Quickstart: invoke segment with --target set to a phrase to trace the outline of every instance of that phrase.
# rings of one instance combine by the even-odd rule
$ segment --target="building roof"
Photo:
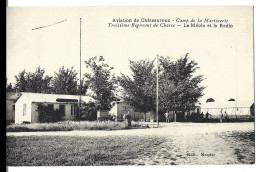
[[[224,102],[218,101],[205,103],[201,104],[201,108],[220,108],[218,109],[224,108],[222,109],[227,108],[239,107],[242,108],[249,108],[254,102],[254,100],[239,100],[237,101],[228,101]]]
[[[33,102],[47,102],[58,103],[57,99],[75,99],[79,100],[80,96],[78,95],[71,95],[53,94],[35,93],[22,92],[20,96],[26,99],[26,101]],[[81,96],[81,100],[86,103],[93,102],[95,101],[92,97],[88,96]],[[15,101],[19,101],[19,99]]]

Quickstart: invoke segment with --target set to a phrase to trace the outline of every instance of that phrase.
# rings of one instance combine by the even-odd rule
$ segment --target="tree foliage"
[[[159,92],[159,96],[160,102],[159,106],[161,110],[165,111],[166,110],[187,110],[194,106],[198,101],[198,100],[203,94],[204,86],[200,86],[200,84],[203,80],[203,75],[193,76],[197,69],[199,68],[197,63],[193,60],[189,61],[188,53],[183,57],[175,61],[171,61],[169,57],[161,57],[159,61],[160,61],[160,72],[159,79],[160,77]]]
[[[97,113],[96,104],[94,102],[88,103],[88,104],[84,102],[82,105],[82,115],[81,119],[86,120],[88,120],[93,121],[97,119]]]
[[[60,69],[59,67],[59,71],[54,73],[54,77],[52,81],[52,92],[58,94],[63,94],[76,95],[80,93],[80,86],[78,82],[77,73],[74,67],[64,69],[66,68],[63,65]],[[81,94],[85,94],[87,87],[87,85],[83,85]]]
[[[8,85],[7,79],[6,77],[6,91],[9,92],[14,92],[15,91],[12,85],[12,83],[9,83]]]
[[[18,75],[15,75],[16,82],[15,85],[15,89],[16,87],[17,91],[22,92],[26,92],[27,90],[27,82],[28,82],[26,78],[27,78],[26,75],[26,71],[24,70],[18,73]]]
[[[49,93],[50,91],[50,82],[52,78],[53,77],[47,76],[49,75],[44,76],[45,70],[40,68],[41,67],[37,67],[35,73],[27,72],[24,70],[18,73],[19,74],[15,76],[16,81],[15,85],[15,89],[20,92],[25,92],[42,93]]]
[[[121,77],[119,78],[120,82],[120,84],[124,89],[123,96],[125,100],[134,110],[145,114],[150,111],[154,108],[155,100],[155,94],[154,90],[155,90],[154,78],[155,74],[153,61],[145,60],[133,61],[129,60],[130,64],[130,68],[132,72],[132,76],[131,77],[127,76],[126,75],[121,73]]]
[[[85,60],[86,66],[89,70],[90,68],[90,72],[85,74],[86,80],[86,82],[94,93],[93,98],[97,100],[97,109],[108,110],[112,107],[111,103],[112,101],[112,97],[113,81],[113,76],[111,73],[111,69],[112,71],[113,67],[111,67],[106,63],[104,58],[101,56],[99,57],[93,57],[86,61]]]
[[[190,109],[198,100],[203,94],[204,87],[199,85],[203,80],[203,75],[193,76],[197,69],[199,68],[197,63],[193,60],[190,61],[187,53],[185,56],[173,62],[169,57],[160,57],[159,62],[159,111],[164,112],[167,110],[174,111],[179,110],[184,111]],[[150,111],[155,111],[156,105],[156,69],[154,69],[154,61],[145,60],[131,61],[130,59],[130,68],[132,72],[132,77],[121,74],[120,80],[120,84],[125,90],[124,97],[127,103],[135,110],[141,112],[146,113]]]
[[[18,89],[17,90],[17,91],[22,92],[45,93],[64,94],[75,95],[79,95],[80,93],[80,84],[77,77],[77,73],[75,69],[73,67],[69,68],[65,68],[63,65],[62,67],[60,67],[58,72],[54,72],[54,77],[49,76],[45,74],[45,70],[40,67],[36,68],[36,69],[35,73],[27,72],[24,70],[18,73],[15,77],[16,80],[14,88],[13,88],[11,83],[8,85],[6,80],[6,91]],[[88,86],[84,80],[84,77],[82,80],[82,84],[81,95],[85,95]]]

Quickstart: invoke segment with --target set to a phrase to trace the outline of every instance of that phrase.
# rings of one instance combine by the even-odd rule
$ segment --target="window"
[[[27,104],[23,104],[23,116],[26,116],[27,114]]]
[[[71,105],[71,115],[74,115],[74,105]]]
[[[126,106],[122,106],[122,111],[126,111]]]

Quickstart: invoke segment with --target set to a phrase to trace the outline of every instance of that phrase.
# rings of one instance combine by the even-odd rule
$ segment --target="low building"
[[[210,115],[215,116],[220,116],[222,110],[223,114],[225,112],[229,115],[238,115],[236,116],[250,115],[251,113],[250,108],[254,102],[254,100],[239,100],[237,101],[225,101],[227,102],[222,101],[218,101],[205,103],[201,105],[201,111],[205,114],[208,112]]]
[[[40,121],[39,120],[38,105],[43,103],[46,107],[47,105],[50,110],[59,110],[61,113],[61,120],[72,120],[76,118],[77,114],[77,109],[80,96],[76,95],[68,95],[54,94],[32,93],[22,92],[20,96],[15,102],[15,123],[28,122],[32,123],[36,123]],[[83,102],[87,102],[85,103],[94,102],[93,98],[89,96],[81,96],[82,103]]]
[[[14,102],[18,99],[21,94],[22,93],[12,92],[6,92],[6,122],[7,124],[14,123],[15,119],[15,104]]]
[[[156,120],[156,115],[154,113],[150,112],[146,113],[146,115],[143,113],[137,112],[132,109],[122,98],[118,98],[117,101],[112,102],[113,106],[109,112],[109,115],[115,115],[117,120],[119,121],[123,121],[124,119],[124,114],[127,114],[128,110],[130,114],[132,119],[136,121],[150,121],[152,122]]]

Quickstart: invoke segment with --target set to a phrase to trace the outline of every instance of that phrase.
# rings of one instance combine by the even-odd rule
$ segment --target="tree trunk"
[[[145,116],[144,120],[146,123],[146,113],[143,114],[145,115],[144,118]]]

